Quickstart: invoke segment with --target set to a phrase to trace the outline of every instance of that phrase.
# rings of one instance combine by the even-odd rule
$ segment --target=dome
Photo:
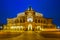
[[[36,17],[37,16],[39,16],[43,17],[43,14],[41,13],[35,12]]]
[[[18,13],[17,16],[20,17],[18,16],[22,16],[29,15],[27,16],[31,15],[34,16],[32,15],[43,17],[43,14],[38,12],[36,12],[31,8],[33,7],[29,7],[28,10],[27,10],[24,12]]]
[[[17,16],[24,16],[25,14],[23,11],[22,13],[18,13]]]

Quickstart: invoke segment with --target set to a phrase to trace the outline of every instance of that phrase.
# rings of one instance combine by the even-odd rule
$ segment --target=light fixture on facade
[[[58,26],[57,28],[59,29],[60,27]]]
[[[11,29],[22,29],[24,27],[22,26],[11,26]]]
[[[33,18],[28,18],[27,21],[29,22],[33,22]]]
[[[0,29],[2,29],[2,26],[0,26]]]

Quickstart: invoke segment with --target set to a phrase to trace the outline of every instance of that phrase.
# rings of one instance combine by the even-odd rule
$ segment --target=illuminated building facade
[[[7,18],[7,23],[8,24],[4,25],[4,30],[18,30],[31,31],[35,31],[38,30],[36,31],[43,29],[48,29],[52,28],[50,29],[56,28],[56,25],[52,23],[52,19],[50,18],[45,18],[44,19],[43,14],[36,12],[30,7],[29,6],[28,10],[27,10],[24,12],[17,14],[17,17],[11,18]]]

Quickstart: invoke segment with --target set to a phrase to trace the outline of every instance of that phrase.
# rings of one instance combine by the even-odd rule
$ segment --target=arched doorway
[[[31,31],[32,29],[32,24],[29,24],[28,27],[28,31]]]
[[[41,30],[41,26],[37,26],[36,28],[38,32],[39,31]]]

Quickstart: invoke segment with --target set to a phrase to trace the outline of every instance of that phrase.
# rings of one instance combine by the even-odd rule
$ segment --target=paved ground
[[[45,38],[37,33],[36,33],[32,31],[28,31],[26,32],[25,32],[21,34],[18,34],[20,35],[15,37],[9,38],[0,38],[0,40],[60,40],[60,38]]]

